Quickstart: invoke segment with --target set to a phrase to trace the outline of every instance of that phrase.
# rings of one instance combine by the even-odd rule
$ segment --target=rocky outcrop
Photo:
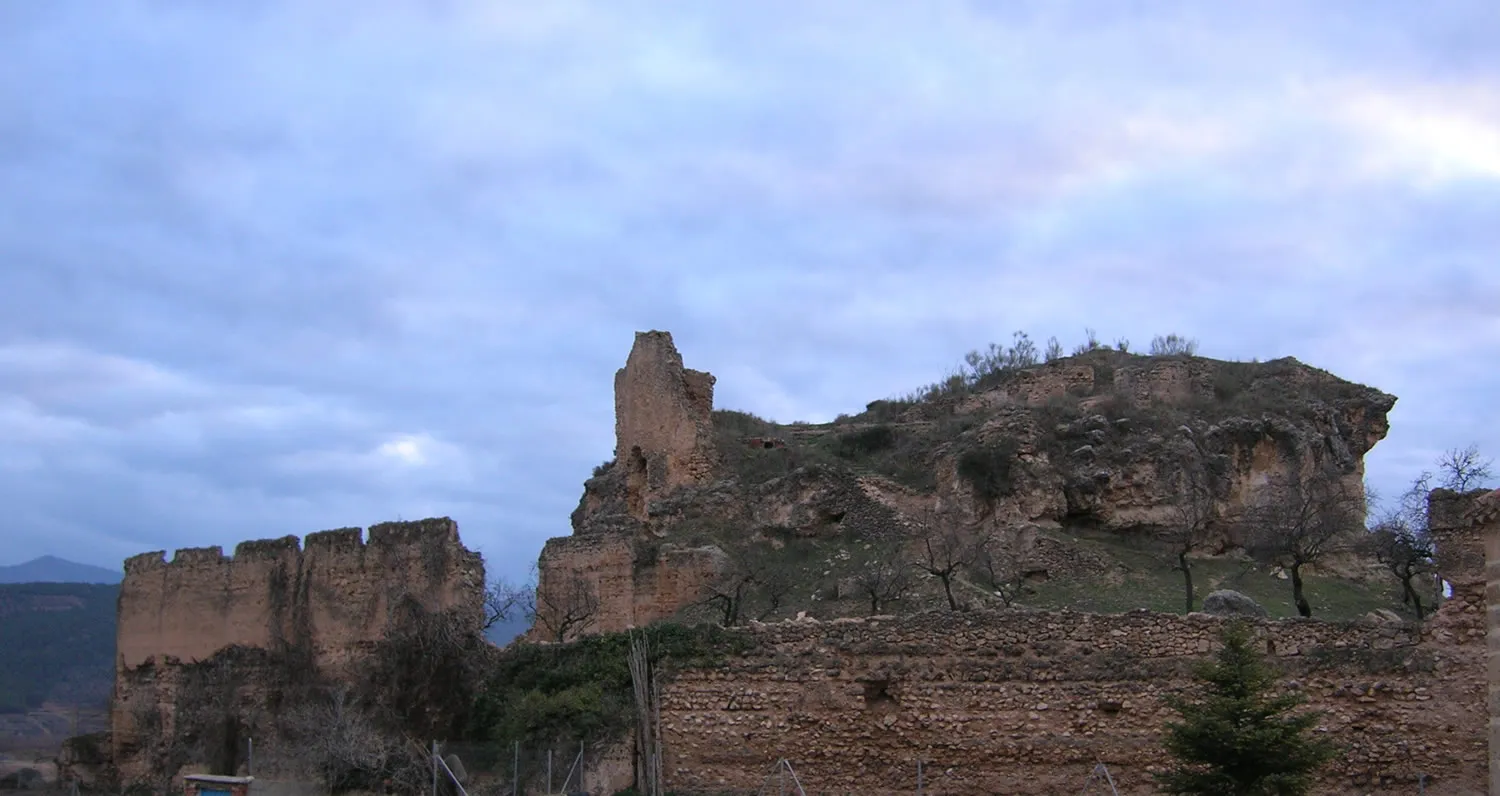
[[[1064,538],[1072,528],[1140,537],[1160,536],[1177,527],[1194,502],[1207,501],[1208,530],[1199,552],[1220,554],[1241,544],[1234,518],[1270,484],[1294,483],[1330,472],[1356,494],[1363,489],[1363,455],[1385,435],[1395,398],[1289,359],[1260,363],[1225,362],[1196,357],[1149,357],[1104,350],[992,375],[979,385],[915,401],[874,401],[864,413],[827,424],[777,426],[745,414],[712,409],[712,375],[685,369],[668,333],[639,333],[626,365],[616,376],[616,460],[597,468],[572,516],[573,540],[550,541],[541,561],[542,585],[562,583],[561,572],[586,573],[602,603],[593,630],[613,630],[674,615],[717,573],[708,558],[682,552],[712,544],[726,550],[754,541],[775,546],[801,539],[840,539],[857,545],[909,541],[926,529],[957,527],[970,536],[1020,538],[1029,549],[1014,551],[1027,571],[1048,572],[1035,540]],[[819,573],[840,582],[836,560]],[[673,560],[693,563],[672,572]],[[610,539],[585,545],[579,537]]]

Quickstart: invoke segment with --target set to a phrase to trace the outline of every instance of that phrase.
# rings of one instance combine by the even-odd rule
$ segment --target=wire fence
[[[571,794],[594,791],[603,778],[600,769],[605,753],[584,740],[573,744],[549,746],[493,743],[436,743],[437,755],[454,776],[439,778],[439,793],[460,793],[457,787],[442,788],[442,779],[451,779],[470,796],[507,796]]]

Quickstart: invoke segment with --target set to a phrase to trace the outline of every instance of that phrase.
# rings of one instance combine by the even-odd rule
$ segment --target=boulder
[[[1231,590],[1217,590],[1204,597],[1202,609],[1205,613],[1220,616],[1267,617],[1269,613],[1251,598],[1239,592]]]
[[[1365,614],[1363,618],[1365,622],[1376,624],[1402,624],[1405,620],[1398,614],[1388,609],[1376,609]]]

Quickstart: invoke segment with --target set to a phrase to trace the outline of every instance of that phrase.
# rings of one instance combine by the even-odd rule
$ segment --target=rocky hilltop
[[[1288,358],[1260,363],[1222,361],[1191,355],[1145,356],[1102,347],[1028,366],[995,368],[969,383],[938,384],[924,396],[871,402],[863,412],[825,424],[775,424],[742,412],[713,409],[714,376],[685,368],[668,332],[638,333],[626,364],[615,376],[617,455],[595,470],[572,517],[573,535],[548,541],[540,559],[538,634],[545,637],[642,625],[702,606],[707,588],[750,560],[767,561],[794,581],[779,593],[762,594],[748,618],[790,615],[794,609],[825,616],[869,611],[854,581],[881,556],[905,555],[940,528],[1005,540],[1007,558],[1030,581],[1120,577],[1129,568],[1086,539],[1147,550],[1195,510],[1204,517],[1193,555],[1231,555],[1243,541],[1233,519],[1267,484],[1295,482],[1330,472],[1350,490],[1362,493],[1364,455],[1386,435],[1394,397]],[[991,597],[988,589],[971,588],[975,600]]]

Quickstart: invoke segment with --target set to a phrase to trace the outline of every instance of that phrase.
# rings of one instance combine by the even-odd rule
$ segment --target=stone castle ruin
[[[914,792],[920,764],[926,793],[1076,794],[1098,762],[1106,763],[1121,794],[1152,794],[1166,695],[1188,687],[1193,664],[1212,651],[1223,618],[1201,615],[979,609],[906,615],[746,622],[738,630],[746,652],[679,668],[661,682],[660,719],[665,787],[683,793],[755,793],[779,758],[791,760],[809,792],[894,794]],[[787,539],[908,534],[923,523],[950,521],[981,527],[1007,512],[1034,522],[1081,511],[1106,531],[1148,524],[1175,495],[1142,459],[1069,458],[1073,447],[1129,438],[1115,423],[1082,422],[1067,451],[1048,450],[1020,413],[1070,395],[1102,407],[1101,380],[1129,401],[1192,402],[1225,386],[1202,362],[1149,362],[1108,372],[1071,361],[961,400],[969,412],[992,411],[965,433],[1015,436],[1024,465],[1013,494],[980,507],[957,483],[952,453],[938,449],[935,495],[920,495],[876,474],[803,467],[749,488],[724,477],[731,456],[785,456],[804,441],[837,431],[813,426],[747,433],[714,429],[713,375],[685,369],[668,333],[638,333],[625,367],[616,374],[616,459],[595,471],[573,516],[573,535],[547,541],[539,563],[538,626],[526,642],[548,641],[546,614],[578,587],[595,600],[587,621],[561,634],[569,639],[680,618],[725,566],[725,551],[694,536],[697,528],[777,526]],[[308,671],[322,684],[357,683],[378,668],[378,650],[412,612],[451,617],[462,634],[478,636],[484,585],[483,562],[460,542],[454,522],[443,519],[335,531],[242,544],[227,558],[217,547],[130,558],[120,598],[119,653],[109,746],[122,783],[201,769],[237,774],[245,736],[268,737]],[[1346,747],[1317,790],[1333,794],[1500,794],[1500,619],[1488,607],[1500,593],[1500,493],[1434,491],[1429,521],[1451,596],[1425,621],[1254,620],[1258,639],[1323,718],[1319,727]],[[1313,460],[1359,479],[1363,454],[1384,436],[1392,396],[1335,384],[1337,399],[1311,406],[1306,424],[1228,418],[1180,433],[1220,444],[1210,465],[1225,478],[1216,500],[1231,505],[1272,475],[1294,473]],[[940,423],[918,405],[900,419],[905,429]],[[1280,372],[1321,385],[1330,377],[1293,363]],[[635,784],[625,765],[602,794]],[[1092,479],[1092,492],[1075,489],[1074,476]]]
[[[181,773],[237,774],[248,764],[248,739],[253,737],[267,756],[274,747],[278,714],[304,698],[325,696],[317,685],[355,682],[370,665],[373,652],[412,613],[449,618],[457,630],[477,636],[482,619],[483,559],[462,545],[455,522],[446,518],[373,525],[367,532],[353,528],[239,544],[231,557],[217,547],[178,550],[170,561],[159,551],[128,558],[119,598],[116,677],[111,709],[110,760],[120,783],[152,782]],[[193,767],[218,770],[191,772]]]

